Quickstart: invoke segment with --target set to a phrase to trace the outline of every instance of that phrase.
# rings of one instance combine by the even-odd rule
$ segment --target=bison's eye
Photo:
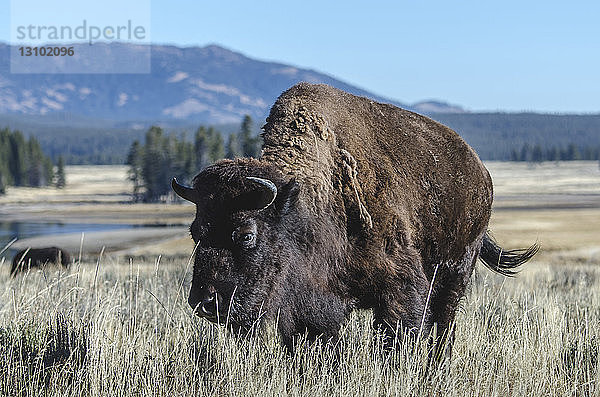
[[[251,233],[245,233],[241,236],[240,241],[243,243],[247,243],[251,242],[254,238],[254,235]]]
[[[250,228],[242,228],[235,230],[232,234],[232,241],[236,244],[244,248],[251,248],[255,245],[256,239],[256,232]]]

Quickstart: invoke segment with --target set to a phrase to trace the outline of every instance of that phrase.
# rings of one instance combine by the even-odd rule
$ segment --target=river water
[[[9,242],[15,238],[20,239],[51,234],[78,233],[86,233],[100,231],[104,231],[124,229],[131,229],[140,225],[118,224],[56,223],[17,222],[4,222],[0,221],[0,250],[2,250]],[[10,259],[16,251],[8,248],[8,252],[3,253],[2,256],[6,255]]]

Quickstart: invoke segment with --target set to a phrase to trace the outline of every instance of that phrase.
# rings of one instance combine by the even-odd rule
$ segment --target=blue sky
[[[190,46],[216,43],[255,58],[278,61],[321,71],[381,95],[408,103],[429,99],[438,99],[461,105],[471,110],[485,110],[565,112],[600,112],[600,1],[574,1],[570,2],[507,0],[500,2],[465,1],[355,1],[333,2],[306,0],[299,2],[231,1],[189,1],[151,2],[151,38],[153,42]],[[40,2],[38,7],[31,7],[31,19],[42,18],[48,7],[52,7],[57,18],[68,16],[68,7],[61,7],[62,1]],[[10,1],[0,0],[0,41],[10,41]],[[102,10],[108,18],[125,12],[106,6]],[[135,2],[123,2],[135,17]],[[81,16],[73,15],[76,24]],[[149,2],[138,2],[141,8]]]

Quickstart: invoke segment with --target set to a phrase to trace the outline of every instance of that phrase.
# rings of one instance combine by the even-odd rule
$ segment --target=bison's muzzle
[[[226,319],[223,313],[223,303],[222,296],[216,292],[213,288],[203,288],[198,292],[189,294],[188,303],[197,315],[206,319],[212,322],[222,322]]]

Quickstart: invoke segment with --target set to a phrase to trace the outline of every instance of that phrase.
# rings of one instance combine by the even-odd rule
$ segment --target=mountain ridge
[[[151,73],[147,74],[22,74],[10,73],[10,44],[0,43],[0,113],[41,115],[60,112],[116,121],[136,120],[152,122],[169,121],[190,121],[208,123],[226,123],[239,121],[243,115],[248,114],[257,119],[265,118],[271,105],[280,93],[300,81],[328,84],[348,92],[422,113],[436,112],[465,113],[462,107],[435,100],[420,102],[410,105],[381,96],[313,69],[303,68],[279,62],[258,60],[213,43],[203,47],[181,47],[173,45],[151,45]],[[136,54],[137,45],[118,43],[96,43],[97,51],[112,52],[125,59]],[[59,71],[61,58],[56,56],[48,70]],[[87,44],[73,44],[77,53],[77,47]]]

